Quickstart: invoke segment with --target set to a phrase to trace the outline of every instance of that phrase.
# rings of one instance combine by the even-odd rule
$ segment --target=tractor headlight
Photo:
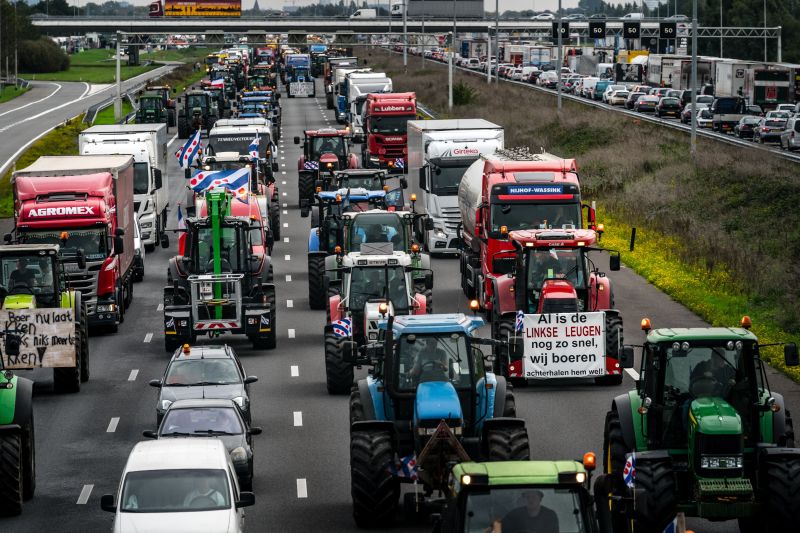
[[[741,455],[723,456],[714,456],[702,455],[700,461],[701,468],[713,470],[718,469],[726,470],[733,469],[741,469],[743,466],[743,458]]]
[[[109,312],[115,312],[116,310],[116,305],[112,303],[108,304],[98,304],[96,308],[96,311],[100,313]]]
[[[231,451],[230,455],[232,462],[237,463],[242,463],[247,462],[247,453],[243,447],[238,447]]]

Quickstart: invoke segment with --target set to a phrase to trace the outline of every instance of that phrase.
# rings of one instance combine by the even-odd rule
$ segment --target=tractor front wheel
[[[325,309],[327,301],[323,277],[325,273],[325,257],[320,255],[309,255],[308,260],[308,278],[309,300],[309,305],[311,309],[320,310]]]
[[[314,195],[314,179],[313,175],[307,172],[300,172],[298,179],[298,188],[299,196],[298,200],[301,204],[303,200],[313,201]]]
[[[340,395],[347,394],[350,390],[352,386],[354,378],[354,373],[353,366],[343,360],[341,344],[335,335],[331,333],[325,333],[325,360],[327,389],[329,394],[334,395]]]
[[[34,422],[33,410],[30,417],[22,432],[23,489],[23,499],[27,501],[31,499],[34,495],[36,482],[35,457],[35,445]]]
[[[486,435],[487,443],[487,460],[492,461],[526,461],[530,460],[529,438],[525,427],[515,426],[510,426],[506,427],[499,427],[488,430]]]
[[[676,486],[675,475],[670,457],[647,459],[637,457],[635,468],[634,504],[635,510],[630,532],[651,531],[663,531],[676,515]]]
[[[506,393],[504,403],[503,413],[503,417],[512,418],[516,418],[516,407],[515,398],[513,390],[513,385],[510,383],[506,383]]]
[[[22,514],[24,468],[23,459],[22,436],[19,432],[10,430],[1,430],[0,435],[0,474],[0,516],[12,516]]]
[[[394,452],[391,435],[387,431],[373,430],[371,431],[355,431],[351,433],[350,454],[351,484],[351,494],[353,502],[353,516],[358,527],[365,528],[378,527],[385,528],[391,525],[399,502],[400,488],[397,478],[388,470],[394,459]]]
[[[789,531],[795,531],[797,518],[800,514],[800,460],[795,457],[776,457],[766,457],[765,463],[762,467],[764,481],[760,487],[764,509],[758,516],[752,518],[739,520],[740,531],[744,533],[775,533]]]
[[[613,495],[621,496],[625,495],[623,472],[629,450],[625,444],[618,413],[613,409],[607,413],[605,424],[604,447],[604,472],[607,476],[607,482],[608,490],[607,499]],[[615,532],[627,530],[627,520],[623,509],[612,503],[610,503],[610,519]]]
[[[365,418],[362,399],[361,398],[360,390],[358,384],[353,384],[350,392],[349,409],[350,422],[351,426],[355,422],[363,421]]]
[[[280,206],[276,198],[273,198],[269,206],[269,213],[270,225],[275,240],[278,241],[281,239],[280,207]]]

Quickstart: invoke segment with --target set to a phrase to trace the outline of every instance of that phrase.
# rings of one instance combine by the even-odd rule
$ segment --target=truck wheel
[[[365,420],[364,410],[359,387],[358,384],[354,383],[351,388],[350,394],[349,409],[350,423],[351,425],[356,422]]]
[[[528,461],[530,457],[529,440],[526,427],[510,426],[508,427],[498,427],[488,430],[486,435],[487,443],[487,460],[492,461]]]
[[[353,515],[357,526],[361,528],[380,527],[384,528],[391,525],[399,502],[400,488],[398,481],[386,468],[395,459],[391,436],[387,431],[372,430],[374,431],[355,431],[351,433],[350,452],[351,494],[353,502]]]
[[[343,360],[342,355],[341,345],[335,335],[328,332],[325,336],[325,355],[326,381],[328,393],[332,395],[340,395],[347,394],[350,390],[352,386],[354,378],[354,373],[353,366]]]
[[[35,444],[34,423],[33,410],[27,423],[23,429],[22,438],[22,447],[23,499],[27,501],[33,497],[35,490],[36,481],[35,458]]]
[[[3,430],[0,433],[0,472],[3,472],[0,476],[0,516],[14,516],[22,513],[24,467],[22,455],[22,437],[17,431]]]
[[[763,489],[763,502],[766,507],[765,511],[760,518],[761,530],[767,533],[774,533],[792,531],[796,530],[797,517],[800,516],[800,459],[793,457],[771,457],[767,456],[763,469],[765,480],[759,488]]]
[[[326,291],[324,286],[323,277],[325,273],[325,257],[318,255],[310,255],[308,258],[308,277],[309,299],[309,305],[311,309],[320,310],[325,309],[327,301],[326,296]]]
[[[676,489],[675,476],[670,458],[643,460],[637,457],[635,472],[634,505],[636,509],[632,525],[633,531],[663,531],[676,515]],[[778,531],[786,531],[785,528]],[[800,475],[800,470],[796,473]]]
[[[313,201],[314,193],[314,182],[313,175],[303,171],[298,178],[299,203],[303,200]]]
[[[623,342],[623,333],[622,320],[619,315],[606,314],[606,355],[613,358],[619,359]],[[595,383],[599,385],[612,386],[616,386],[621,384],[623,380],[623,373],[621,370],[619,374],[611,374],[595,378]]]
[[[273,234],[274,238],[277,242],[281,237],[280,206],[276,201],[271,201],[269,208],[269,212],[270,224]]]
[[[614,409],[606,414],[604,444],[604,455],[603,459],[604,471],[608,478],[609,496],[627,496],[623,476],[627,453],[630,451],[625,444],[618,413]],[[618,508],[613,502],[613,500],[609,500],[611,519],[614,531],[627,531],[627,525],[628,521],[623,510]]]
[[[267,302],[270,309],[269,313],[270,327],[270,332],[263,336],[261,334],[257,334],[253,341],[253,347],[256,349],[264,349],[271,350],[276,348],[276,338],[277,334],[276,323],[276,299],[274,287],[267,287],[265,290]]]

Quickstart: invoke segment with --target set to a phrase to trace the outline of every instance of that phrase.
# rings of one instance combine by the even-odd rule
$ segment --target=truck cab
[[[407,145],[407,121],[416,119],[416,96],[414,92],[403,93],[369,94],[366,103],[367,108],[364,123],[366,142],[362,146],[362,159],[365,167],[387,169],[392,173],[406,173]]]

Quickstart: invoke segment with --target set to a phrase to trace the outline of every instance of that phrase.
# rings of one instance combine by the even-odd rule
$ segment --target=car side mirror
[[[406,178],[405,177],[401,177],[399,181],[400,181],[400,185],[402,189],[407,189],[408,187],[408,182]]]
[[[293,140],[294,144],[299,145],[300,143],[300,138],[299,136],[295,136]]]
[[[114,240],[114,252],[116,255],[120,255],[124,253],[124,240],[120,237],[115,237]]]
[[[621,267],[621,258],[619,254],[615,254],[610,256],[610,271],[619,271]]]
[[[177,100],[178,103],[181,103],[182,102],[182,98],[180,97],[178,97]]]
[[[424,277],[424,284],[426,289],[428,290],[432,290],[433,288],[433,283],[434,279],[433,274],[432,272],[427,272]]]
[[[76,262],[79,269],[84,270],[86,269],[86,262],[85,255],[83,251],[83,249],[78,249],[76,253]]]
[[[798,358],[798,354],[797,345],[794,343],[789,343],[784,346],[784,354],[785,364],[787,367],[791,367],[800,365],[800,359]]]
[[[279,165],[277,162],[273,162],[271,166],[272,171],[275,172],[279,171]]]
[[[254,383],[258,381],[258,377],[256,376],[247,376],[244,381],[244,384],[249,384]]]
[[[167,234],[162,234],[160,241],[160,246],[165,249],[169,247],[170,243],[169,238]]]
[[[151,387],[160,388],[162,387],[162,381],[159,379],[154,379],[156,380],[151,380],[150,379],[149,384]]]
[[[434,224],[433,220],[429,217],[426,217],[424,224],[425,230],[430,231],[434,229]]]
[[[13,239],[13,237],[11,233],[5,233],[3,237],[4,242],[7,244],[11,244]]]
[[[426,190],[426,169],[424,166],[419,169],[419,185],[420,189],[425,190]]]
[[[172,89],[172,93],[174,94],[177,93],[177,90],[174,86]]]
[[[159,169],[155,169],[153,170],[154,180],[154,185],[155,189],[161,189],[163,185],[162,175],[162,171]]]
[[[117,509],[116,507],[115,498],[113,494],[106,494],[101,496],[100,506],[102,510],[109,512],[115,513]]]
[[[620,365],[623,369],[634,368],[634,354],[633,347],[629,346],[623,346],[620,359]]]
[[[157,433],[155,431],[151,430],[146,430],[142,432],[142,436],[146,438],[153,439],[157,439],[158,437]]]
[[[240,492],[239,498],[235,503],[235,508],[240,508],[252,506],[255,504],[255,497],[254,493],[250,492]]]
[[[263,431],[261,427],[252,427],[248,430],[248,434],[252,435],[253,436],[262,434]]]
[[[358,356],[358,346],[356,342],[352,341],[342,341],[342,360],[347,363],[356,364]]]

